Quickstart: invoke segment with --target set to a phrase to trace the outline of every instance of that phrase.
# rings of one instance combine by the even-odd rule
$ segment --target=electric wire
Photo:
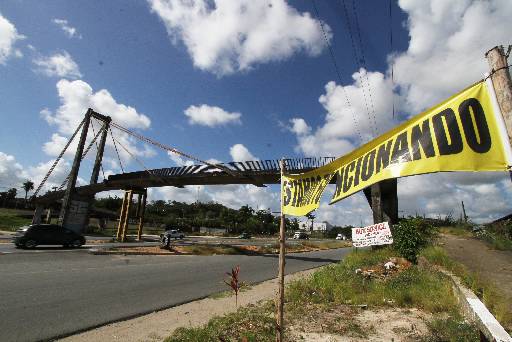
[[[394,120],[395,116],[395,106],[394,89],[395,85],[394,78],[394,61],[391,59],[390,63],[391,71],[392,92],[392,117]],[[390,48],[392,54],[393,52],[393,27],[392,6],[392,0],[389,0],[389,13],[390,33]]]
[[[359,51],[357,48],[356,40],[355,40],[351,22],[349,12],[345,0],[340,0],[343,9],[343,13],[347,30],[348,31],[351,43],[353,56],[356,66],[359,70],[363,67],[366,71],[366,66],[361,63],[364,62],[364,55],[359,56]],[[367,86],[365,82],[365,78],[363,76],[359,71],[358,76],[361,87],[361,91],[363,95],[363,99],[365,106],[366,112],[368,119],[369,127],[374,135],[376,135],[376,125],[372,125],[372,119],[370,109],[368,103],[368,99],[369,95],[366,95],[367,89],[366,91]],[[353,5],[352,11],[355,12],[355,9]],[[372,90],[368,89],[368,93]],[[361,48],[362,50],[362,43]],[[354,20],[355,23],[355,17]]]
[[[376,116],[375,109],[373,101],[371,85],[369,81],[368,72],[364,50],[364,47],[361,36],[361,31],[357,11],[356,5],[356,1],[352,0],[352,8],[354,19],[356,31],[359,43],[361,57],[359,61],[362,66],[365,70],[364,76],[368,93],[371,110],[373,117],[373,122],[375,129],[374,133],[376,137],[378,133],[378,128],[376,120]]]
[[[315,0],[312,0],[312,2],[316,17],[319,22],[323,35],[325,43],[328,48],[330,54],[331,60],[335,69],[338,79],[340,83],[340,86],[344,94],[347,106],[350,110],[352,114],[353,122],[357,132],[360,142],[363,143],[363,139],[362,136],[361,131],[357,122],[354,110],[352,106],[347,93],[343,85],[342,77],[341,76],[331,44],[329,42],[323,23],[320,19],[319,12]]]

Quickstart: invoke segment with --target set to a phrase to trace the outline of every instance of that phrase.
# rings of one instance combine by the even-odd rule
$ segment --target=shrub
[[[436,231],[433,225],[419,217],[402,219],[399,224],[392,227],[393,245],[396,251],[403,257],[414,263],[417,263],[417,257],[421,249],[431,244],[436,235]]]

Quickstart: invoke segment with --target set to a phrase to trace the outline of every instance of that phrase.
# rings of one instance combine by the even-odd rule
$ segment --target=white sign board
[[[393,240],[389,226],[387,221],[362,228],[352,228],[352,239],[354,247],[365,247],[369,246],[378,245],[392,244]]]

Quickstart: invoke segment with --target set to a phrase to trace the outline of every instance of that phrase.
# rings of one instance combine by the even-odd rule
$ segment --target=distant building
[[[314,222],[313,225],[313,229],[311,229],[311,221],[307,220],[309,221],[303,221],[299,222],[299,228],[300,230],[311,231],[318,231],[325,232],[331,230],[333,226],[326,221],[322,222]]]

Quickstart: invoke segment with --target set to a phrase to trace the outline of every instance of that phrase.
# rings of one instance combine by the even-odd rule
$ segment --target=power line
[[[390,46],[391,54],[393,51],[393,31],[392,4],[392,0],[389,0],[389,13],[390,33]],[[394,84],[395,86],[394,79],[394,62],[395,61],[391,60],[391,77],[392,87],[393,89],[394,90]],[[392,117],[394,120],[395,114],[394,92],[394,91],[393,91],[392,92]]]
[[[324,28],[323,23],[320,19],[319,12],[315,0],[312,1],[312,2],[316,16],[320,24],[326,46],[327,46],[330,54],[331,60],[335,69],[341,87],[345,97],[346,103],[350,110],[352,114],[354,125],[358,134],[359,139],[361,143],[363,142],[362,135],[358,124],[356,119],[354,110],[352,106],[347,93],[343,85],[342,77],[337,64],[333,49],[328,39]]]
[[[361,56],[360,62],[365,70],[365,75],[366,84],[369,96],[370,103],[373,117],[373,122],[375,129],[375,136],[378,132],[378,127],[376,121],[376,115],[372,96],[372,92],[371,87],[368,76],[368,70],[365,56],[364,52],[364,48],[361,36],[360,29],[359,21],[356,6],[356,1],[352,0],[352,8],[354,17],[355,25],[359,43]]]
[[[359,33],[359,40],[361,52],[361,57],[359,57],[359,53],[354,36],[351,22],[350,17],[345,0],[341,0],[341,4],[343,9],[343,14],[345,19],[346,27],[348,31],[350,38],[354,60],[358,69],[364,68],[366,72],[366,68],[364,54],[362,51],[362,41]],[[368,103],[368,99],[366,93],[367,84],[365,83],[365,79],[361,73],[358,74],[359,81],[361,85],[361,89],[368,119],[369,127],[375,136],[377,129],[375,120],[372,121],[370,110]],[[355,8],[353,3],[352,9],[354,16],[354,21],[355,23],[357,18],[355,15]],[[368,90],[369,94],[368,96],[371,100],[371,90],[369,87],[369,81],[368,83]],[[367,73],[365,73],[366,81],[368,80]],[[373,100],[371,105],[373,109]],[[356,26],[359,28],[359,25]]]

